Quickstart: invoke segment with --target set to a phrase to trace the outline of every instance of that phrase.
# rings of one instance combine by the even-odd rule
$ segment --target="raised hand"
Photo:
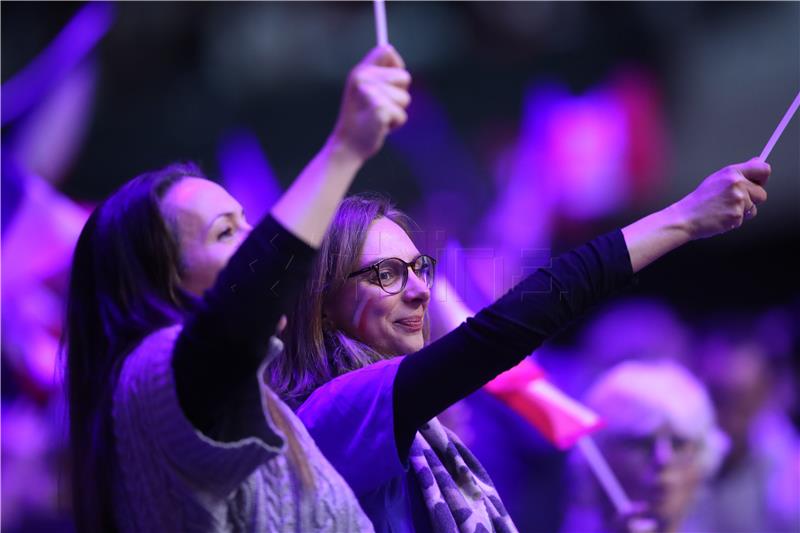
[[[347,80],[337,122],[325,145],[309,163],[271,210],[272,216],[292,233],[313,247],[319,246],[335,211],[356,175],[366,160],[380,149],[387,134],[407,121],[406,108],[410,102],[408,90],[411,79],[404,67],[403,60],[392,47],[388,45],[374,48],[351,72]]]
[[[767,200],[767,193],[764,187],[771,172],[771,166],[757,158],[742,163],[730,165],[710,175],[692,192],[673,206],[677,212],[685,218],[690,237],[694,239],[706,238],[738,228],[746,220],[752,219],[757,213],[757,206]]]
[[[364,160],[375,154],[381,147],[388,133],[406,122],[407,118],[406,110],[411,100],[408,90],[411,80],[410,74],[406,71],[403,60],[393,47],[386,45],[373,48],[362,61],[353,68],[349,75],[344,92],[339,116],[331,138],[334,143]]]
[[[739,227],[746,220],[757,215],[757,205],[767,200],[767,194],[764,187],[771,171],[770,166],[759,159],[755,158],[747,162],[728,166],[707,177],[695,190],[679,201],[663,210],[652,214],[622,229],[628,249],[633,270],[637,272],[658,258],[689,241],[713,236]]]

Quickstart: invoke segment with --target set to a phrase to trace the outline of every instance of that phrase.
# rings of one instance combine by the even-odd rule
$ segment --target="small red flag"
[[[483,388],[499,399],[520,415],[535,427],[550,441],[561,450],[569,449],[580,438],[602,427],[603,423],[599,416],[588,408],[566,395],[547,380],[544,371],[527,357],[517,366],[501,374]]]

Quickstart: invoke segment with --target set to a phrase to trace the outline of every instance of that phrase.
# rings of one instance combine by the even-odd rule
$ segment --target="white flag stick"
[[[632,505],[630,500],[600,451],[590,436],[584,436],[577,441],[577,445],[586,459],[590,467],[611,501],[619,515],[624,516],[632,512]]]
[[[782,119],[763,150],[760,156],[761,161],[766,161],[767,158],[788,124],[800,105],[800,91],[797,95]]]
[[[374,7],[377,41],[378,46],[384,46],[388,44],[388,34],[387,29],[385,7],[384,0],[374,0]]]

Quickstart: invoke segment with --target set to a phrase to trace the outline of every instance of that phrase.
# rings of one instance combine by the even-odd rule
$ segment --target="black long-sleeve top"
[[[630,258],[621,232],[617,231],[597,238],[585,245],[554,259],[551,266],[537,270],[494,303],[479,312],[455,330],[403,360],[398,370],[393,392],[396,445],[401,455],[406,456],[417,428],[452,404],[476,390],[500,373],[514,366],[543,342],[588,308],[629,284],[633,277]],[[296,296],[308,273],[315,252],[268,216],[255,229],[232,258],[198,308],[187,320],[175,348],[173,362],[178,398],[187,417],[199,430],[206,432],[225,423],[226,417],[234,416],[239,393],[253,376],[266,353],[269,340],[290,299]],[[225,359],[227,353],[237,354],[236,359]]]
[[[270,338],[274,333],[280,317],[287,312],[289,303],[298,293],[307,278],[315,250],[286,230],[272,216],[267,216],[255,227],[218,276],[214,286],[205,293],[196,308],[187,317],[174,349],[172,362],[178,398],[185,415],[196,428],[208,435],[220,436],[219,428],[229,425],[228,418],[237,417],[237,411],[245,402],[244,391],[252,392],[251,383],[268,350]]]
[[[501,373],[513,367],[548,339],[594,305],[626,287],[635,281],[629,254],[621,230],[598,237],[586,244],[553,259],[551,266],[539,269],[527,277],[494,303],[484,308],[453,331],[415,353],[407,356],[399,366],[394,384],[395,438],[398,452],[404,457],[407,453],[417,429],[449,406],[473,392]]]

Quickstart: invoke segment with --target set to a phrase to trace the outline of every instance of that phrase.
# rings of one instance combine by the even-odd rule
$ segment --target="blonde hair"
[[[283,434],[286,439],[287,449],[287,459],[293,467],[292,472],[295,474],[300,486],[304,489],[299,493],[304,496],[309,494],[314,490],[315,486],[313,475],[306,452],[299,442],[295,431],[291,424],[282,411],[275,399],[268,394],[264,394],[264,401],[271,420],[277,429]]]

